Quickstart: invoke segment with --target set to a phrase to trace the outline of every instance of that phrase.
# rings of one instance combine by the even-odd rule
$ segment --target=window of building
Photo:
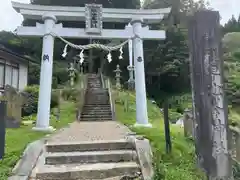
[[[19,65],[14,63],[9,62],[5,63],[2,63],[2,61],[0,61],[0,89],[5,89],[3,88],[7,85],[9,85],[17,89],[19,88]]]
[[[4,64],[0,62],[0,89],[3,89],[4,87]]]

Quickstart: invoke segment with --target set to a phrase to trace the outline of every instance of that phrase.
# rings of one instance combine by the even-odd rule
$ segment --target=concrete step
[[[104,151],[76,152],[71,152],[65,153],[67,152],[59,153],[49,153],[46,155],[45,164],[50,165],[70,164],[77,164],[96,163],[116,162],[125,162],[136,161],[137,159],[137,155],[135,151],[131,150],[115,150],[113,151]]]
[[[96,106],[102,106],[110,104],[108,103],[96,103],[86,102],[85,105]]]
[[[82,115],[110,115],[113,113],[110,111],[103,111],[105,112],[100,111],[96,111],[92,110],[94,111],[84,111],[83,110]]]
[[[85,104],[83,107],[83,109],[87,109],[102,110],[106,110],[111,109],[111,108],[110,104],[100,105],[89,105]]]
[[[36,176],[36,179],[47,180],[76,180],[93,179],[91,180],[97,179],[101,179],[124,175],[132,175],[140,172],[140,169],[138,164],[134,162],[126,162],[122,163],[103,163],[89,164],[83,165],[83,164],[61,165],[46,165],[40,168]]]
[[[86,100],[91,101],[101,102],[105,102],[109,101],[109,99],[104,97],[105,98],[101,98],[95,97],[96,98],[90,97],[86,97]]]
[[[103,93],[105,94],[94,93],[90,92],[92,93],[86,93],[86,97],[89,97],[90,98],[94,96],[94,97],[101,98],[109,98],[108,94],[106,93],[107,94]]]
[[[108,108],[99,109],[97,108],[84,108],[83,107],[82,112],[90,112],[88,113],[97,112],[111,112],[111,108],[110,107]]]
[[[86,97],[90,99],[93,98],[91,99],[96,99],[94,98],[99,99],[107,99],[110,97],[107,95],[102,95],[91,93],[87,94],[86,93]]]
[[[112,105],[108,104],[105,104],[104,106],[104,104],[100,106],[94,106],[88,105],[84,105],[84,107],[92,107],[101,108],[110,107]]]
[[[112,118],[112,116],[108,114],[83,114],[82,113],[81,118],[90,118],[99,119]]]
[[[76,152],[93,151],[120,150],[133,150],[135,149],[134,144],[125,140],[115,140],[113,141],[105,141],[79,142],[73,142],[51,143],[50,142],[46,144],[46,152]]]
[[[103,88],[100,88],[96,89],[91,89],[89,90],[88,88],[86,92],[90,92],[99,93],[107,93],[108,91],[108,89]]]
[[[110,102],[107,100],[95,100],[97,99],[93,100],[90,100],[86,99],[86,101],[91,102],[100,102],[101,104],[101,102],[105,104]]]
[[[113,120],[111,116],[111,119],[110,117],[106,118],[107,117],[103,118],[97,117],[91,118],[89,117],[85,118],[87,117],[82,117],[81,116],[80,121],[84,122],[82,121],[93,121],[97,122],[106,121],[112,121]]]
[[[109,102],[99,101],[87,101],[86,99],[85,104],[94,104],[92,105],[101,104],[109,104]]]
[[[89,108],[83,108],[82,112],[91,113],[96,113],[94,112],[99,113],[106,113],[111,112],[111,108],[110,107],[108,108],[103,109]]]

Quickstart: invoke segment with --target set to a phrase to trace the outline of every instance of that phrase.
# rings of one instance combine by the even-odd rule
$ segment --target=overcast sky
[[[0,11],[0,31],[2,30],[9,31],[13,31],[16,27],[20,25],[22,21],[22,16],[17,13],[14,10],[11,6],[11,0],[1,0]],[[222,24],[226,22],[233,14],[237,17],[240,13],[240,0],[210,0],[211,7],[219,11],[222,17],[222,21],[221,22]],[[24,3],[28,3],[31,1],[29,0],[13,0],[16,1]]]

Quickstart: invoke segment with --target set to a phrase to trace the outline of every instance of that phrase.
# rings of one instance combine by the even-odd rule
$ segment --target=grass
[[[5,156],[3,160],[0,160],[0,180],[7,180],[8,177],[11,172],[12,169],[20,158],[24,150],[28,144],[45,136],[47,133],[40,132],[36,132],[32,130],[33,125],[28,125],[30,126],[21,126],[21,128],[15,129],[7,129],[6,134]],[[63,102],[61,105],[60,117],[60,121],[56,121],[55,117],[51,116],[51,124],[54,128],[59,129],[67,125],[72,122],[75,118],[75,104],[71,102]],[[28,119],[36,120],[36,116],[30,116],[32,117],[28,117]]]
[[[194,147],[192,142],[184,137],[182,128],[172,125],[171,128],[171,138],[173,147],[171,154],[165,154],[165,141],[164,130],[163,117],[158,107],[150,102],[148,102],[148,110],[149,120],[152,124],[154,128],[130,128],[134,131],[142,135],[150,140],[154,154],[155,174],[154,180],[204,180],[205,178],[203,174],[198,169],[196,163]],[[135,109],[135,98],[134,94],[128,94],[120,91],[116,97],[117,101],[116,108],[116,115],[118,120],[124,124],[130,127],[134,124],[136,120]],[[129,99],[129,111],[127,112],[124,111],[124,100],[128,95]]]

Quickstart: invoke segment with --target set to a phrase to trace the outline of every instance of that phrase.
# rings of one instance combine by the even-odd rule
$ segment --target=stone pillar
[[[134,36],[135,36],[133,40],[134,58],[135,72],[135,80],[136,100],[136,115],[137,121],[135,125],[136,126],[152,127],[150,123],[149,125],[148,119],[147,106],[146,94],[145,75],[143,49],[143,41],[140,36],[141,35],[142,27],[142,20],[140,19],[136,19],[131,21],[131,23],[133,27]]]
[[[196,12],[193,16],[189,18],[189,26],[188,30],[189,36],[189,43],[191,62],[192,81],[194,97],[194,112],[196,127],[194,132],[196,149],[199,164],[204,170],[209,180],[228,180],[232,179],[232,173],[231,160],[229,156],[228,135],[227,133],[228,129],[228,115],[226,98],[224,90],[223,62],[221,42],[220,18],[219,12],[205,10]]]
[[[50,115],[50,109],[52,82],[53,57],[54,47],[54,38],[50,33],[54,27],[57,20],[55,16],[49,15],[44,15],[43,18],[44,23],[45,27],[45,33],[43,38],[42,59],[41,65],[40,82],[39,96],[38,105],[38,110],[36,126],[33,130],[44,131],[51,131],[54,129],[49,125]]]

